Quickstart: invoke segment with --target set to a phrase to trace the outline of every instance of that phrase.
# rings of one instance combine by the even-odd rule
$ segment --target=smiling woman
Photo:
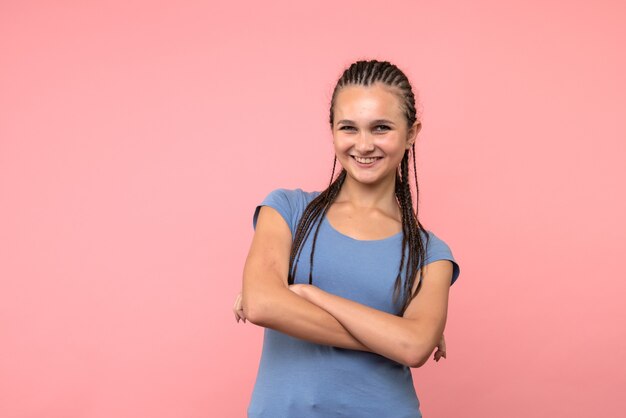
[[[265,327],[262,357],[248,410],[248,418],[314,417],[421,418],[420,403],[413,385],[410,368],[423,366],[435,349],[435,361],[445,356],[446,349],[443,334],[447,317],[449,289],[461,272],[448,245],[418,221],[409,183],[409,155],[412,151],[417,200],[417,177],[415,173],[415,141],[421,126],[415,111],[415,100],[409,81],[401,70],[387,61],[357,61],[346,69],[336,85],[331,101],[330,120],[335,156],[330,184],[325,190],[308,192],[301,189],[275,189],[256,207],[253,217],[254,236],[244,268],[242,293],[236,297],[234,309],[235,317]],[[336,160],[343,166],[341,172],[335,177]]]

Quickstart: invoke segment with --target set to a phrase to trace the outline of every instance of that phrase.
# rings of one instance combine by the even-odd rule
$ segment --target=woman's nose
[[[366,134],[360,134],[357,139],[355,146],[356,150],[360,153],[366,153],[372,151],[374,148],[373,140],[370,134],[364,133]]]

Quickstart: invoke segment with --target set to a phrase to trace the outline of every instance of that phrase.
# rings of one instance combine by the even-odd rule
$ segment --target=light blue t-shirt
[[[258,372],[247,413],[250,418],[421,418],[420,404],[414,388],[410,368],[378,354],[312,343],[265,327],[263,346]],[[324,218],[317,238],[313,266],[313,285],[334,294],[389,313],[399,315],[402,302],[392,303],[393,289],[399,267],[402,243],[402,232],[381,240],[357,240],[339,232]],[[320,192],[306,192],[301,189],[275,189],[256,207],[253,217],[254,229],[261,206],[271,206],[279,212],[290,227],[293,237],[305,208]],[[428,230],[430,238],[424,265],[444,258],[453,262],[453,284],[461,272],[447,244]],[[304,243],[294,282],[308,283],[311,247],[314,229]],[[404,267],[400,278],[406,280]]]

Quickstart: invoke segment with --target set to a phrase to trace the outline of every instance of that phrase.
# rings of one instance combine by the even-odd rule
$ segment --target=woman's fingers
[[[233,311],[237,322],[241,319],[245,322],[246,322],[246,318],[242,307],[242,300],[241,291],[237,296],[233,307]]]
[[[236,319],[237,323],[241,319],[245,324],[246,320],[245,313],[244,314],[242,303],[242,296],[241,292],[237,295],[233,309]]]
[[[237,311],[238,307],[238,303],[241,293],[239,293],[236,298],[234,303],[233,310],[235,317],[237,322],[239,322],[239,317]]]
[[[243,321],[245,324],[247,319],[245,313],[243,309],[242,298],[241,293],[240,293],[238,301],[237,311],[238,315]]]
[[[434,356],[434,360],[438,362],[439,361],[441,357],[446,358],[446,345],[444,335],[443,337],[443,333],[440,341],[437,347],[437,351],[436,351]]]

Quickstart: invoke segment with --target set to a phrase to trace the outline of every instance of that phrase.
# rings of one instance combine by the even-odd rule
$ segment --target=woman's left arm
[[[375,352],[410,367],[420,367],[425,363],[440,341],[446,324],[449,291],[453,270],[452,262],[448,260],[438,260],[425,266],[423,281],[419,292],[410,303],[403,316],[397,316],[327,292],[313,285],[303,284],[295,284],[288,287],[294,292],[330,313],[356,338],[361,341]]]

